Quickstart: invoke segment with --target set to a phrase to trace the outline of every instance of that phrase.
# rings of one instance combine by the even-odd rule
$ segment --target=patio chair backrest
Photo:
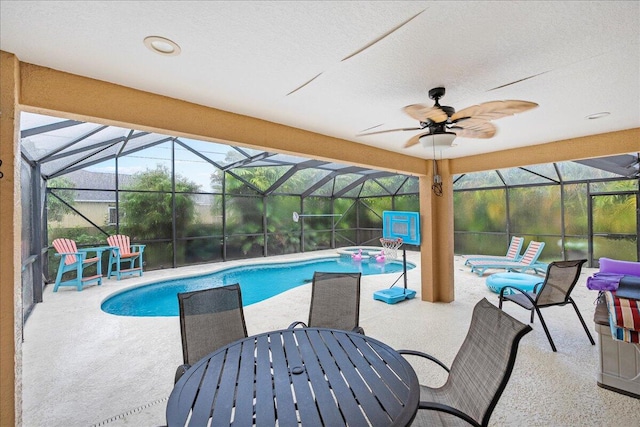
[[[131,253],[130,239],[129,236],[123,235],[112,235],[107,238],[108,246],[115,246],[119,248],[121,255],[127,255]]]
[[[524,241],[524,237],[519,237],[513,236],[507,252],[506,257],[511,259],[515,259],[520,255],[520,251]]]
[[[451,400],[447,404],[461,410],[472,417],[481,425],[486,425],[508,381],[514,367],[519,341],[526,334],[531,331],[531,327],[518,321],[483,298],[475,306],[467,335],[452,363],[447,381],[442,388],[448,389]]]
[[[539,256],[543,249],[545,244],[544,242],[531,241],[528,246],[520,262],[529,265],[535,262]]]
[[[58,253],[78,253],[76,242],[72,240],[64,238],[59,238],[54,240],[53,240],[52,244]],[[75,255],[66,255],[64,263],[68,265],[76,263],[77,259]]]
[[[362,273],[315,272],[313,278],[312,293],[308,326],[330,328],[350,331],[359,326],[360,279]]]
[[[582,258],[581,260],[559,261],[551,262],[548,267],[545,279],[542,286],[538,291],[536,302],[536,306],[558,305],[565,304],[580,277],[582,265],[588,260]]]
[[[180,321],[184,363],[191,365],[210,353],[234,341],[247,337],[247,333],[243,310],[241,292],[239,284],[225,286],[183,293],[178,294],[180,313]]]

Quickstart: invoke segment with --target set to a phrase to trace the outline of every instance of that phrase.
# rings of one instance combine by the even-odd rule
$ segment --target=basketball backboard
[[[401,211],[383,211],[383,238],[388,239],[402,238],[404,244],[415,245],[420,245],[420,235],[419,212]]]

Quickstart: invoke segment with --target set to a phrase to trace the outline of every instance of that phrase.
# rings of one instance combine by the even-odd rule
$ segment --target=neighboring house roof
[[[64,176],[72,182],[77,193],[75,201],[80,202],[115,203],[115,195],[116,177],[114,173],[108,173],[94,172],[83,170],[78,170]],[[134,175],[128,174],[118,174],[118,189],[124,189],[130,186],[134,181]],[[195,194],[194,197],[196,204],[203,205],[210,205],[211,203],[208,195],[202,194]]]
[[[116,175],[112,173],[93,172],[84,170],[78,170],[66,175],[65,178],[69,179],[73,184],[77,192],[76,201],[81,202],[115,202]],[[133,175],[125,174],[119,174],[118,179],[118,184],[119,188],[124,188],[133,182]]]

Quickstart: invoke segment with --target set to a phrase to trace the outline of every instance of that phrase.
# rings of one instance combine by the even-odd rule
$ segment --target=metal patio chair
[[[592,345],[596,345],[590,333],[587,326],[570,294],[578,281],[581,271],[582,266],[587,260],[582,258],[581,260],[561,261],[553,262],[549,264],[544,282],[540,285],[536,285],[531,293],[512,286],[507,286],[503,287],[499,295],[499,307],[502,308],[503,301],[511,301],[526,309],[531,311],[530,323],[533,323],[535,313],[537,313],[545,333],[554,352],[557,350],[539,308],[554,306],[563,306],[567,304],[572,305]],[[516,292],[506,294],[506,288]]]
[[[243,309],[241,292],[239,283],[225,286],[183,293],[178,294],[183,357],[184,363],[177,368],[174,383],[196,362],[208,354],[232,342],[247,337],[247,332]]]
[[[449,373],[445,384],[437,388],[421,385],[421,392],[419,408],[412,426],[440,426],[460,425],[487,426],[492,413],[507,384],[514,367],[519,343],[522,337],[532,330],[530,326],[518,321],[483,298],[475,306],[467,335],[449,369],[443,362],[428,354],[412,350],[398,350],[405,356],[417,356],[425,358],[437,364]]]
[[[359,326],[360,287],[361,273],[315,272],[313,277],[311,302],[308,322],[297,321],[292,323],[289,328],[298,326],[328,328],[352,331],[364,334],[364,329]]]

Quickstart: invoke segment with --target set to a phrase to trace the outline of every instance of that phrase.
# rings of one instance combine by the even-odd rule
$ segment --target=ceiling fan
[[[437,87],[428,91],[429,98],[435,100],[435,104],[431,107],[424,104],[412,104],[403,108],[404,112],[421,123],[419,127],[393,129],[358,134],[361,136],[401,131],[425,130],[428,132],[418,134],[410,138],[403,147],[407,148],[421,142],[428,147],[436,147],[445,148],[450,147],[457,136],[469,138],[490,138],[494,136],[497,129],[490,121],[529,110],[539,105],[533,102],[518,100],[492,101],[471,106],[456,112],[453,107],[440,105],[439,100],[445,93],[445,87]]]

